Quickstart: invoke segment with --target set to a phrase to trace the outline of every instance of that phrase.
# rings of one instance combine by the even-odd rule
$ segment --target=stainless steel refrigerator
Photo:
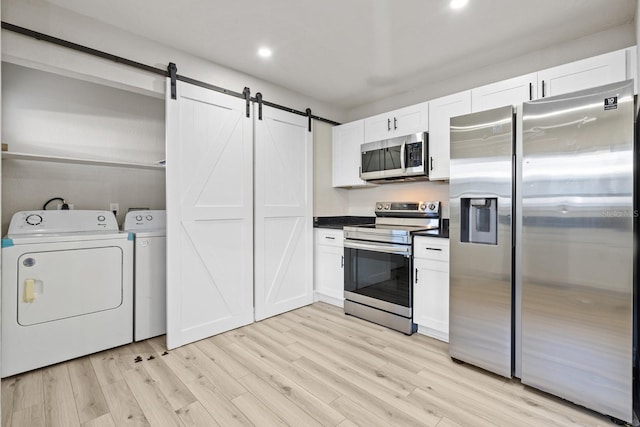
[[[633,422],[634,292],[634,162],[634,114],[633,81],[629,81],[522,104],[522,138],[516,138],[512,106],[451,119],[451,199],[450,356],[506,376],[519,375],[523,383],[627,422]]]

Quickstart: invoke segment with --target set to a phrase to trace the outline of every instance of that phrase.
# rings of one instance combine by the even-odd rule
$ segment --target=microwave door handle
[[[406,152],[406,139],[402,142],[400,154],[401,168],[404,171],[402,172],[406,171],[406,158],[405,160]]]

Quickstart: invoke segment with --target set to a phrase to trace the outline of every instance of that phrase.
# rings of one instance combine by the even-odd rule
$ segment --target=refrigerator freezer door
[[[522,247],[522,382],[526,384],[628,422],[632,422],[633,215],[633,147],[634,115],[633,82],[629,81],[523,104]]]
[[[452,118],[451,123],[450,225],[450,342],[449,349],[451,357],[467,362],[506,377],[510,377],[512,373],[512,213],[514,126],[512,106],[510,106]]]

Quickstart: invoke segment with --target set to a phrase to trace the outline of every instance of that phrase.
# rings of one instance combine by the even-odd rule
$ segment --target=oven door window
[[[407,307],[411,307],[411,258],[403,255],[392,254],[360,249],[345,248],[345,290],[363,295],[372,298]]]

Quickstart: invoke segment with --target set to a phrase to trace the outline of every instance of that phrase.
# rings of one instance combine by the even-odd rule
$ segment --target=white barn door
[[[167,264],[167,347],[170,349],[253,322],[253,180],[252,176],[253,136],[252,119],[245,116],[245,104],[243,100],[179,81],[177,83],[177,100],[170,99],[170,84],[167,80],[166,120]]]
[[[312,152],[312,133],[308,131],[308,118],[265,106],[262,120],[257,120],[257,106],[254,110],[255,137],[255,319],[259,320],[312,303],[313,299],[313,241]]]

